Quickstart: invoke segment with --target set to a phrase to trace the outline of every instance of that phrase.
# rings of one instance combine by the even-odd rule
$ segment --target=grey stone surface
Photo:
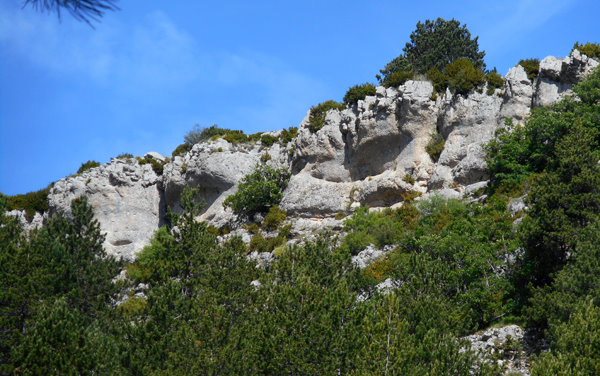
[[[571,54],[563,59],[550,56],[543,59],[540,63],[539,74],[535,90],[533,106],[547,106],[552,104],[559,100],[562,96],[570,94],[574,84],[580,81],[588,74],[599,65],[598,61],[581,54],[578,50],[574,50]]]
[[[50,213],[62,212],[70,216],[70,206],[73,199],[85,195],[93,209],[95,217],[100,223],[101,231],[107,234],[104,245],[108,254],[128,260],[133,260],[135,256],[149,241],[153,233],[160,225],[164,216],[164,207],[161,193],[157,184],[160,178],[155,173],[149,164],[141,165],[134,159],[125,160],[114,159],[109,163],[101,166],[60,180],[53,185],[48,196]]]
[[[160,162],[164,162],[166,159],[166,157],[161,154],[157,152],[152,151],[147,153],[144,156],[144,158],[149,158],[154,159]]]
[[[503,102],[501,106],[498,122],[500,126],[504,125],[506,119],[512,119],[514,124],[523,123],[529,114],[532,106],[533,94],[533,83],[528,79],[527,74],[521,65],[517,65],[509,70],[505,78],[505,82],[503,96]]]
[[[291,169],[292,175],[280,205],[293,220],[293,235],[307,239],[321,228],[341,228],[341,222],[331,218],[339,213],[350,214],[357,206],[366,205],[376,208],[401,206],[406,195],[416,191],[425,199],[434,193],[447,197],[470,197],[476,201],[475,193],[487,184],[484,146],[504,124],[505,119],[512,119],[514,123],[524,123],[533,106],[551,104],[570,92],[573,85],[599,65],[597,61],[574,51],[564,59],[548,57],[540,63],[539,77],[530,82],[522,66],[511,68],[505,78],[504,87],[491,95],[475,90],[466,95],[453,95],[448,89],[433,99],[433,87],[429,81],[409,81],[397,88],[376,87],[376,93],[343,110],[328,111],[323,129],[311,133],[308,127],[308,113],[299,126],[298,137],[286,146],[277,143],[267,148],[259,143],[233,144],[221,139],[196,144],[186,155],[176,157],[165,164],[162,176],[157,176],[149,164],[141,166],[134,160],[113,160],[108,164],[58,181],[49,194],[50,212],[63,211],[68,213],[71,199],[84,194],[88,196],[103,230],[107,235],[105,246],[110,254],[131,260],[147,242],[163,220],[166,207],[178,211],[181,193],[186,186],[199,188],[198,200],[207,204],[200,218],[217,227],[228,226],[234,230],[242,224],[232,211],[223,207],[223,201],[237,190],[239,182],[260,163]],[[433,162],[425,148],[437,131],[445,137],[445,146],[438,160]],[[44,218],[37,218],[30,224],[23,223],[22,214],[14,213],[25,227],[39,225]],[[167,161],[160,153],[151,152],[144,155],[160,161]],[[280,132],[267,132],[276,137]]]
[[[356,255],[352,257],[352,263],[354,266],[362,269],[365,268],[380,258],[393,249],[393,246],[386,246],[382,249],[378,249],[374,244],[370,244],[370,245]]]
[[[223,207],[223,203],[226,198],[237,191],[238,184],[246,174],[250,174],[261,161],[261,157],[267,153],[271,157],[266,163],[275,168],[288,167],[288,149],[276,143],[269,148],[265,148],[259,143],[234,145],[223,139],[216,140],[197,144],[191,150],[182,157],[176,157],[164,166],[162,184],[164,188],[166,205],[175,211],[179,210],[179,202],[181,193],[186,186],[197,188],[199,193],[196,199],[205,204],[205,209],[199,219],[210,221],[215,227],[232,226],[236,219],[232,211]]]
[[[257,264],[256,266],[262,268],[266,268],[270,265],[273,260],[274,257],[272,252],[260,252],[254,251],[250,253],[249,253],[247,257],[251,260],[255,261]]]
[[[498,365],[502,367],[504,375],[521,375],[526,376],[530,375],[529,366],[530,368],[528,346],[525,340],[525,332],[519,325],[510,325],[502,327],[488,329],[479,333],[462,338],[469,342],[471,350],[478,354],[481,362],[487,362],[492,361],[488,358],[493,357]]]
[[[428,190],[446,188],[454,184],[467,185],[487,179],[485,157],[482,146],[492,139],[498,126],[498,118],[503,99],[495,95],[488,95],[484,93],[472,92],[466,97],[459,95],[444,98],[444,105],[441,111],[438,123],[440,131],[446,140],[444,148],[440,156],[434,172],[428,183]]]
[[[26,214],[24,210],[13,210],[5,213],[16,218],[21,226],[24,232],[28,232],[32,230],[40,228],[46,221],[48,217],[48,213],[44,213],[42,214],[38,212],[35,213],[33,218],[29,221],[26,217]]]

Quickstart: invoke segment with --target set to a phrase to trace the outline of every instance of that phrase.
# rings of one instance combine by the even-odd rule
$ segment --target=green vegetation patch
[[[378,81],[387,87],[398,86],[408,79],[407,75],[411,72],[419,74],[426,74],[430,69],[434,68],[441,72],[445,69],[447,65],[461,58],[469,59],[476,70],[485,70],[485,64],[483,60],[485,51],[479,51],[478,37],[472,38],[469,30],[456,19],[447,20],[440,18],[417,23],[416,28],[410,35],[410,42],[406,43],[402,54],[391,61],[380,71],[381,75],[377,75]]]
[[[596,43],[592,43],[588,42],[584,44],[579,44],[581,43],[577,42],[574,45],[572,50],[578,49],[580,53],[581,53],[589,57],[595,58],[598,59],[600,58],[600,44]]]
[[[434,91],[438,93],[442,93],[446,90],[447,84],[446,80],[442,72],[438,69],[434,67],[432,67],[427,71],[426,76],[432,83],[434,87]]]
[[[518,64],[516,65],[521,65],[525,70],[529,79],[532,80],[538,75],[540,62],[539,59],[535,58],[530,58],[532,59],[526,59],[520,60]]]
[[[485,76],[483,72],[475,67],[469,59],[464,58],[460,58],[449,64],[448,64],[444,70],[444,76],[449,88],[456,94],[467,95],[472,89],[481,85],[485,82]]]
[[[140,165],[150,164],[153,170],[156,174],[160,176],[163,172],[164,162],[161,162],[153,158],[149,157],[144,158],[138,157],[136,157],[136,159]]]
[[[402,180],[407,183],[412,185],[413,184],[416,182],[415,178],[411,175],[407,173],[403,178]]]
[[[100,165],[100,163],[96,161],[90,160],[89,160],[81,165],[77,172],[77,174],[80,174],[93,168],[101,166]]]
[[[177,146],[176,149],[173,150],[172,155],[173,158],[177,156],[182,156],[184,155],[191,150],[193,145],[186,143],[184,143]]]
[[[270,230],[274,230],[278,228],[283,222],[287,218],[287,214],[284,210],[280,209],[278,205],[274,205],[270,207],[268,212],[266,215],[262,225],[265,229]]]
[[[135,157],[130,153],[121,153],[116,157],[117,159],[126,160],[132,159]]]
[[[309,117],[309,130],[314,133],[321,129],[325,124],[326,113],[330,110],[342,110],[346,107],[342,104],[332,100],[328,100],[319,104],[316,106],[311,107]]]
[[[495,89],[504,87],[504,81],[503,77],[499,74],[497,72],[495,68],[494,69],[494,70],[487,73],[485,77],[486,78],[487,86],[488,84],[487,94],[490,95],[494,93]]]
[[[119,314],[127,318],[132,318],[141,315],[144,311],[147,305],[147,301],[145,298],[133,296],[123,303],[117,307],[117,311]]]
[[[376,88],[374,84],[369,83],[365,83],[361,85],[357,85],[350,87],[346,93],[343,98],[343,102],[348,106],[355,104],[360,100],[364,100],[368,96],[374,96],[376,93]]]
[[[437,162],[444,148],[445,144],[445,140],[442,134],[437,131],[432,137],[428,143],[425,148],[426,151],[434,162]]]
[[[256,213],[265,213],[274,205],[278,204],[281,199],[290,177],[290,172],[286,169],[275,169],[267,165],[262,164],[256,166],[254,171],[250,174],[245,176],[239,184],[237,192],[227,197],[223,204],[224,206],[232,208],[238,214],[251,219]]]
[[[280,134],[280,138],[283,144],[285,145],[292,141],[295,137],[297,137],[298,132],[298,128],[296,127],[290,127],[287,129],[283,129]]]
[[[388,75],[383,79],[381,83],[384,87],[389,88],[391,87],[396,88],[402,85],[407,81],[413,79],[415,75],[414,72],[409,71],[399,70]]]
[[[31,222],[36,212],[41,214],[48,211],[48,197],[50,186],[44,189],[24,194],[20,194],[12,196],[7,196],[7,210],[24,210],[26,219]]]
[[[267,134],[263,134],[260,139],[262,145],[266,147],[270,147],[271,146],[279,140],[279,137],[277,137]]]

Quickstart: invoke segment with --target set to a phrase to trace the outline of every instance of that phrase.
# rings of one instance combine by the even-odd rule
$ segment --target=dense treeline
[[[417,206],[409,204],[403,210],[372,214],[361,210],[348,222],[359,231],[370,232],[384,222],[388,233],[374,235],[381,244],[401,243],[389,258],[361,271],[351,265],[348,245],[327,234],[303,246],[288,247],[266,271],[246,258],[246,245],[237,237],[219,245],[206,224],[193,220],[198,209],[192,198],[194,192],[185,192],[183,214],[171,216],[171,225],[160,229],[134,265],[128,267],[131,282],[111,282],[120,266],[102,255],[100,232],[84,199],[74,203],[72,220],[56,216],[49,225],[25,238],[11,217],[2,216],[2,242],[10,246],[2,252],[3,370],[4,374],[221,374],[294,375],[335,374],[357,375],[368,374],[414,375],[468,374],[474,363],[474,354],[462,351],[459,336],[484,326],[503,310],[499,289],[507,280],[495,271],[498,256],[507,245],[497,235],[502,233],[512,240],[508,215],[495,226],[493,217],[504,211],[503,203],[490,207],[437,199]],[[147,298],[132,297],[116,309],[110,298],[127,283],[143,282],[148,284]],[[376,293],[375,285],[390,276],[399,288],[388,295]],[[481,248],[472,236],[498,240],[497,246]],[[479,374],[491,374],[491,369],[481,368]],[[449,241],[455,243],[451,250],[446,247]],[[465,225],[457,234],[452,229]]]
[[[600,69],[597,69],[573,89],[576,96],[565,99],[551,107],[535,109],[525,126],[509,126],[488,146],[490,158],[489,162],[492,179],[491,191],[515,194],[526,194],[527,212],[519,229],[519,238],[523,253],[513,278],[515,310],[529,326],[544,328],[551,343],[551,351],[542,355],[532,367],[532,375],[594,375],[600,373],[600,354],[597,347],[600,342],[600,278],[600,266],[598,254],[600,199]]]
[[[266,270],[247,258],[247,247],[237,236],[220,243],[208,225],[194,220],[200,209],[191,190],[183,192],[181,214],[169,214],[169,224],[159,230],[135,263],[126,266],[106,256],[102,248],[103,237],[84,197],[73,202],[71,217],[55,216],[41,229],[24,235],[15,219],[5,214],[6,200],[0,196],[0,374],[13,375],[95,374],[100,375],[233,375],[494,375],[501,371],[477,362],[460,337],[491,326],[514,322],[546,330],[551,350],[533,359],[532,375],[594,375],[600,373],[600,268],[598,215],[600,204],[600,70],[574,89],[578,99],[567,99],[550,108],[536,109],[525,126],[508,126],[488,148],[492,184],[479,204],[434,197],[376,213],[361,207],[345,223],[348,235],[342,239],[327,233],[301,246],[287,246]],[[363,271],[352,266],[351,257],[370,243],[395,248]],[[139,283],[147,284],[146,296],[131,296],[124,304],[116,305],[117,296]],[[529,209],[515,214],[507,210],[511,197],[524,196]],[[127,266],[128,279],[113,280]],[[378,291],[383,281],[392,288],[386,292]]]

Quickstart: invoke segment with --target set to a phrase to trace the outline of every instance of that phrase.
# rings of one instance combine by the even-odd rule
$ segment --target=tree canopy
[[[380,82],[385,83],[387,78],[400,71],[409,71],[424,74],[433,67],[442,72],[446,66],[460,58],[465,58],[471,61],[476,69],[482,70],[486,68],[483,60],[485,52],[479,50],[478,37],[472,38],[469,30],[457,20],[453,19],[447,21],[439,17],[436,21],[427,20],[423,23],[418,22],[415,30],[411,33],[410,40],[403,49],[403,53],[388,63],[380,72],[384,76],[376,75]]]

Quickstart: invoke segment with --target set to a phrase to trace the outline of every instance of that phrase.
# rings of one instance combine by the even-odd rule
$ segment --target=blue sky
[[[486,54],[485,60],[489,68],[496,66],[502,75],[522,58],[568,55],[574,41],[600,42],[598,19],[600,4],[597,0],[453,1],[258,1],[184,1],[122,0],[118,4],[122,10],[107,13],[94,29],[64,13],[60,22],[55,15],[22,8],[21,0],[0,0],[0,193],[14,194],[37,190],[76,171],[83,161],[96,160],[103,163],[124,152],[140,155],[152,150],[169,155],[195,123],[203,126],[218,125],[251,133],[297,126],[311,106],[327,99],[341,100],[348,87],[363,82],[375,82],[375,74],[390,60],[400,54],[417,22],[437,18],[456,18],[467,26]]]

